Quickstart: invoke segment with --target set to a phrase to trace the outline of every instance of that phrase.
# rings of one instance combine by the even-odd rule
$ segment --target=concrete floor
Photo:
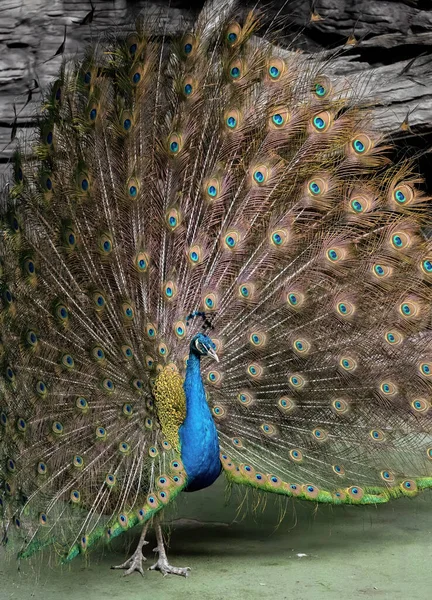
[[[150,599],[155,600],[260,600],[269,598],[304,600],[354,600],[368,598],[383,600],[427,600],[432,597],[432,493],[426,493],[413,500],[405,499],[377,507],[353,507],[337,508],[290,502],[283,523],[277,528],[279,509],[277,499],[270,498],[265,511],[254,515],[247,512],[236,518],[238,502],[232,501],[225,506],[223,479],[209,489],[193,494],[183,494],[172,518],[169,557],[172,565],[193,567],[188,579],[172,576],[163,577],[157,572],[146,572],[144,580],[138,573],[124,579],[119,571],[110,570],[111,565],[123,562],[129,552],[127,545],[135,543],[140,531],[132,531],[114,542],[111,548],[101,548],[92,553],[87,562],[80,556],[67,567],[48,566],[48,561],[39,558],[23,564],[19,573],[15,563],[0,563],[0,600],[103,600],[107,599],[136,600]],[[147,547],[148,565],[152,564],[154,537],[150,536],[150,543]]]

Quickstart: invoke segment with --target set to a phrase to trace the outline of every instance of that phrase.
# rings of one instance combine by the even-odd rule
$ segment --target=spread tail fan
[[[19,150],[14,157],[13,183],[2,207],[1,265],[0,502],[5,541],[26,557],[44,544],[54,544],[62,558],[71,558],[102,537],[108,539],[157,513],[187,485],[179,434],[186,413],[184,379],[190,340],[202,326],[195,313],[205,313],[220,363],[203,363],[203,382],[219,435],[222,465],[229,480],[284,495],[331,503],[379,503],[432,486],[431,384],[432,378],[432,244],[421,235],[431,204],[409,162],[391,163],[391,141],[374,130],[370,115],[348,87],[333,83],[316,63],[263,42],[253,35],[261,21],[254,12],[239,18],[229,2],[205,7],[193,30],[174,40],[159,39],[142,19],[131,33],[107,36],[75,64],[66,63],[44,99],[37,137],[30,151]]]

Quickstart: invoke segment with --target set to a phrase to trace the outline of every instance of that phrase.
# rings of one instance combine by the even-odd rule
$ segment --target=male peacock
[[[223,470],[229,482],[291,497],[337,505],[381,503],[432,487],[432,340],[431,325],[432,243],[422,236],[430,199],[417,187],[420,182],[408,162],[390,163],[388,139],[373,132],[370,116],[348,87],[337,85],[297,53],[287,57],[274,46],[252,37],[261,21],[254,11],[240,19],[230,1],[205,6],[193,31],[172,42],[153,36],[151,25],[139,20],[135,31],[113,36],[89,50],[81,63],[65,64],[44,101],[37,140],[30,151],[18,151],[14,160],[14,181],[2,206],[1,289],[0,504],[5,542],[24,558],[51,543],[66,562],[104,537],[108,540],[141,522],[144,530],[134,556],[119,568],[142,571],[142,549],[151,518],[156,528],[159,557],[153,568],[185,576],[189,570],[168,565],[158,515],[179,493],[209,486]]]

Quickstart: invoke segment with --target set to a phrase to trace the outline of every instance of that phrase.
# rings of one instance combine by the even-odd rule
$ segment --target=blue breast
[[[217,431],[209,408],[206,399],[200,371],[200,360],[198,356],[191,354],[188,361],[184,386],[186,397],[186,418],[179,430],[179,434],[181,445],[181,457],[187,476],[188,485],[185,491],[195,491],[209,486],[216,480],[221,471],[220,452]]]

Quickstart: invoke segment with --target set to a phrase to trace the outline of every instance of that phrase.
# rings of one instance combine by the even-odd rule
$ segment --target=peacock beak
[[[215,360],[217,362],[219,362],[219,359],[216,353],[213,349],[209,348],[207,348],[207,350],[208,356],[209,356]]]

